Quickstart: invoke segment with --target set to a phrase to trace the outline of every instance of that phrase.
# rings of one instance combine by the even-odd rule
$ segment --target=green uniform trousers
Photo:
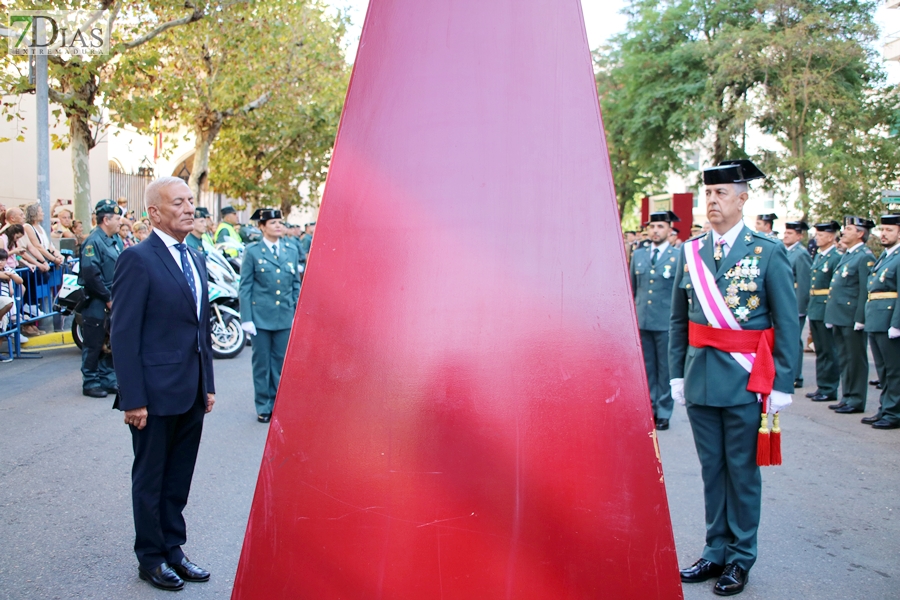
[[[841,401],[850,406],[864,410],[867,398],[868,374],[869,369],[866,339],[868,335],[863,331],[855,331],[853,326],[841,326],[835,325],[832,329],[836,352],[840,367],[842,392]]]
[[[871,349],[875,366],[877,379],[883,384],[885,378],[884,367],[884,360],[880,348],[870,333],[869,336],[869,345]]]
[[[761,406],[758,402],[728,407],[712,407],[688,402],[686,406],[701,467],[703,481],[707,532],[702,558],[721,565],[733,562],[748,571],[757,559],[757,537],[761,508],[761,473],[756,463],[757,443]]]
[[[82,359],[83,390],[98,388],[106,390],[112,390],[117,388],[117,380],[111,353],[102,351],[106,337],[106,319],[82,315],[81,331],[83,340]]]
[[[878,416],[892,422],[900,422],[900,338],[890,340],[886,332],[869,333],[869,337],[874,354],[877,349],[883,360],[882,374],[880,374],[882,386]]]
[[[817,393],[822,394],[830,398],[837,398],[840,370],[835,354],[832,330],[827,329],[823,321],[810,319],[810,330],[815,348],[816,358],[816,377]]]
[[[258,329],[257,334],[252,337],[252,367],[257,415],[272,414],[291,329],[273,330]]]
[[[799,317],[800,333],[798,352],[794,368],[794,379],[803,381],[802,363],[803,365],[803,357],[805,346],[805,339],[803,335],[803,330],[806,320],[806,316]]]
[[[674,403],[671,394],[668,360],[669,331],[653,331],[640,329],[640,336],[654,418],[661,419],[670,419],[673,411]]]

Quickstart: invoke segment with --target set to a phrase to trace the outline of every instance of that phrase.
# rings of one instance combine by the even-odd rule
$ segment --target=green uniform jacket
[[[809,303],[806,312],[810,320],[824,321],[827,295],[815,295],[811,293],[815,290],[828,290],[830,285],[833,274],[841,257],[833,245],[826,253],[817,253],[812,263]]]
[[[658,258],[655,265],[651,266],[652,248],[642,248],[635,251],[632,257],[630,268],[632,290],[634,298],[639,329],[651,331],[665,331],[669,328],[673,284],[675,280],[678,251],[669,244]]]
[[[852,326],[856,323],[865,323],[865,307],[867,295],[867,283],[869,271],[875,264],[875,258],[871,251],[865,244],[860,244],[855,249],[845,252],[836,266],[830,285],[830,290],[827,300],[824,322],[839,326]]]
[[[274,331],[291,328],[300,290],[299,265],[300,255],[296,242],[281,239],[279,243],[278,259],[276,259],[263,241],[252,243],[246,247],[242,261],[239,292],[241,319],[244,322],[253,322],[258,329]]]
[[[203,238],[198,238],[191,232],[186,235],[184,240],[187,245],[192,248],[205,255],[206,251],[203,244]]]
[[[900,249],[894,251],[889,255],[883,253],[873,267],[872,272],[868,279],[868,293],[889,292],[896,294],[900,286]],[[865,309],[865,331],[874,333],[885,332],[892,327],[900,329],[900,310],[896,309],[898,300],[897,296],[893,298],[873,299],[867,301]]]
[[[773,354],[776,371],[773,389],[789,394],[793,394],[794,368],[797,339],[800,335],[792,272],[783,243],[744,227],[731,250],[716,269],[713,254],[712,231],[698,238],[704,240],[700,253],[703,261],[714,274],[717,286],[727,300],[731,298],[730,308],[743,329],[760,330],[774,327],[775,340]],[[712,348],[696,348],[688,344],[688,321],[708,325],[700,304],[696,298],[684,254],[689,243],[685,243],[678,259],[673,294],[669,352],[670,374],[672,378],[684,378],[684,393],[686,401],[693,404],[718,407],[737,406],[757,401],[756,395],[746,390],[749,374],[728,353]],[[739,262],[753,264],[754,274],[742,274],[735,266]]]
[[[82,310],[83,315],[102,319],[105,315],[106,303],[110,301],[115,267],[120,252],[116,243],[117,236],[109,236],[99,227],[95,227],[82,244],[78,279],[90,300]]]
[[[794,277],[794,287],[797,297],[798,315],[806,315],[810,297],[811,271],[812,260],[803,242],[799,242],[787,251],[788,259],[791,265]]]

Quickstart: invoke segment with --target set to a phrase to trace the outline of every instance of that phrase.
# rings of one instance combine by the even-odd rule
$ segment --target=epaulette
[[[771,243],[781,243],[781,241],[769,234],[755,231],[751,231],[751,234],[758,239],[765,240]]]
[[[259,245],[261,243],[258,241],[254,241],[256,242],[249,242],[245,247],[245,251],[249,249]]]
[[[688,239],[687,241],[692,241],[697,240],[706,236],[708,232],[706,233],[702,233]]]

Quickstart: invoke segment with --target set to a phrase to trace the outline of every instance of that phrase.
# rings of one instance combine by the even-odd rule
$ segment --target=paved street
[[[130,439],[119,412],[110,409],[112,400],[94,400],[80,396],[79,353],[74,350],[46,351],[42,360],[22,360],[0,365],[0,491],[0,599],[134,599],[171,597],[138,580],[132,550],[133,530],[129,495]],[[900,597],[900,527],[897,514],[900,509],[900,431],[876,431],[859,423],[859,415],[835,415],[824,406],[802,398],[802,389],[783,421],[785,466],[764,469],[763,519],[760,534],[760,560],[752,571],[744,599],[791,600],[799,598],[880,600]],[[189,541],[186,553],[214,573],[209,583],[188,585],[184,598],[229,598],[267,429],[254,420],[249,348],[235,360],[216,362],[218,403],[207,419],[187,515]],[[671,429],[659,435],[680,564],[685,565],[695,561],[704,541],[703,511],[699,467],[684,409],[677,406]],[[684,587],[686,599],[713,598],[710,582]],[[805,355],[806,383],[813,384],[813,354]],[[877,403],[877,393],[870,387],[870,408]]]

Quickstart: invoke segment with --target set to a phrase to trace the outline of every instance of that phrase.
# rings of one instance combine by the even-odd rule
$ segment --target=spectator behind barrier
[[[10,255],[5,248],[0,248],[0,282],[0,335],[10,329],[11,317],[15,317],[15,296],[12,284],[23,285],[23,280],[15,271],[15,267],[9,266],[8,261]]]
[[[142,222],[138,221],[132,226],[132,230],[135,244],[143,241],[150,233],[149,227]]]

